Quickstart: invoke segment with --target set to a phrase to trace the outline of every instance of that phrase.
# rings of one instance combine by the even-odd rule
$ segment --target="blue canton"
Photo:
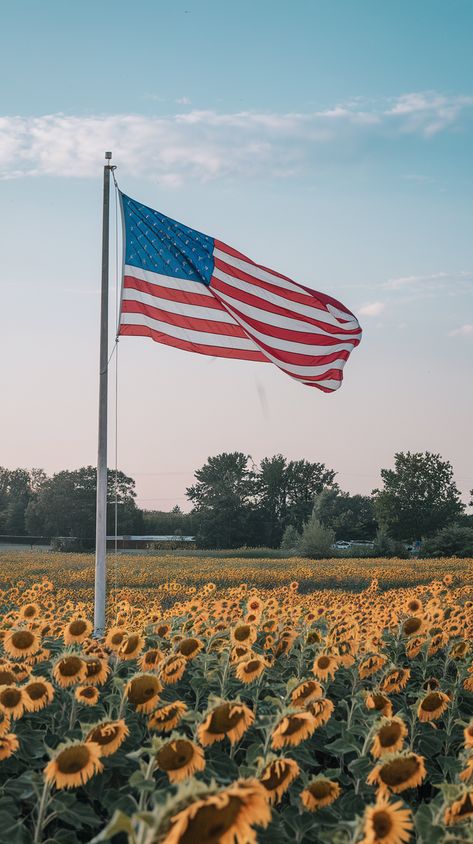
[[[137,267],[163,275],[192,280],[209,285],[212,276],[214,265],[213,255],[214,239],[182,224],[136,201],[121,193],[125,234],[125,263]]]

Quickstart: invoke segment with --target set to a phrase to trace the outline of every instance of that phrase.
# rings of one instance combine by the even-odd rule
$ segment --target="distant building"
[[[140,549],[153,550],[174,550],[183,547],[192,549],[196,547],[195,537],[191,536],[169,535],[165,536],[143,535],[125,535],[116,537],[118,550],[136,550]],[[107,549],[112,551],[115,547],[115,536],[107,536]]]

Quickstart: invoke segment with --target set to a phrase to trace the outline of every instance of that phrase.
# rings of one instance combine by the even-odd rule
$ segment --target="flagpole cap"
[[[112,152],[110,151],[106,151],[105,154],[105,159],[107,160],[111,160],[112,156]]]

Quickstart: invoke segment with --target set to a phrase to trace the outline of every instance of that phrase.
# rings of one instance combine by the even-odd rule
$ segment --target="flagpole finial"
[[[110,151],[106,151],[105,154],[105,159],[107,160],[111,160],[112,158],[112,152]]]

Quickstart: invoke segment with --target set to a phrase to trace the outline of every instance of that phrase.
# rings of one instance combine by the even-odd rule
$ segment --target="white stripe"
[[[223,272],[217,268],[214,268],[213,277],[245,292],[263,299],[275,305],[305,316],[308,316],[321,322],[336,327],[340,330],[341,327],[339,321],[325,310],[321,310],[317,308],[303,305],[299,303],[282,297],[265,290],[263,291],[256,286]]]
[[[303,384],[310,386],[322,385],[330,390],[334,391],[338,390],[341,386],[343,382],[341,379],[340,381],[333,379],[329,379],[325,380],[321,380],[316,382],[317,383],[311,382],[306,382],[302,381]]]
[[[294,281],[282,279],[269,271],[265,270],[254,264],[235,257],[215,247],[213,253],[214,257],[219,259],[232,266],[260,280],[265,281],[279,287],[310,297],[312,295],[302,288],[300,288]]]
[[[201,295],[213,297],[206,284],[196,281],[163,275],[126,264],[124,274],[147,282],[151,284],[157,284],[168,288],[185,292],[197,293]]]
[[[314,337],[313,343],[317,344],[317,338],[321,335],[335,339],[344,340],[344,342],[320,346],[310,344],[311,349],[317,350],[313,354],[327,354],[344,350],[351,351],[356,338],[348,340],[343,336],[326,332],[322,329],[308,323],[256,308],[218,291],[214,290],[215,297],[222,300],[228,308],[232,308],[232,313],[235,313],[235,321],[242,322],[241,316],[234,311],[240,312],[247,316],[269,325],[284,329],[311,333]],[[256,333],[256,330],[248,326],[249,331]],[[267,339],[271,339],[274,335],[269,335]]]
[[[139,290],[128,288],[124,288],[122,297],[124,301],[137,301],[145,305],[149,305],[171,313],[178,314],[187,317],[201,319],[216,322],[222,322],[232,324],[238,324],[225,308],[215,309],[198,306],[191,304],[187,304],[167,299],[163,299],[156,295],[149,294]]]
[[[197,344],[244,350],[256,351],[260,351],[257,345],[250,339],[234,337],[226,335],[214,334],[186,329],[156,320],[143,314],[123,313],[121,319],[121,324],[128,325],[142,325],[161,333]]]

